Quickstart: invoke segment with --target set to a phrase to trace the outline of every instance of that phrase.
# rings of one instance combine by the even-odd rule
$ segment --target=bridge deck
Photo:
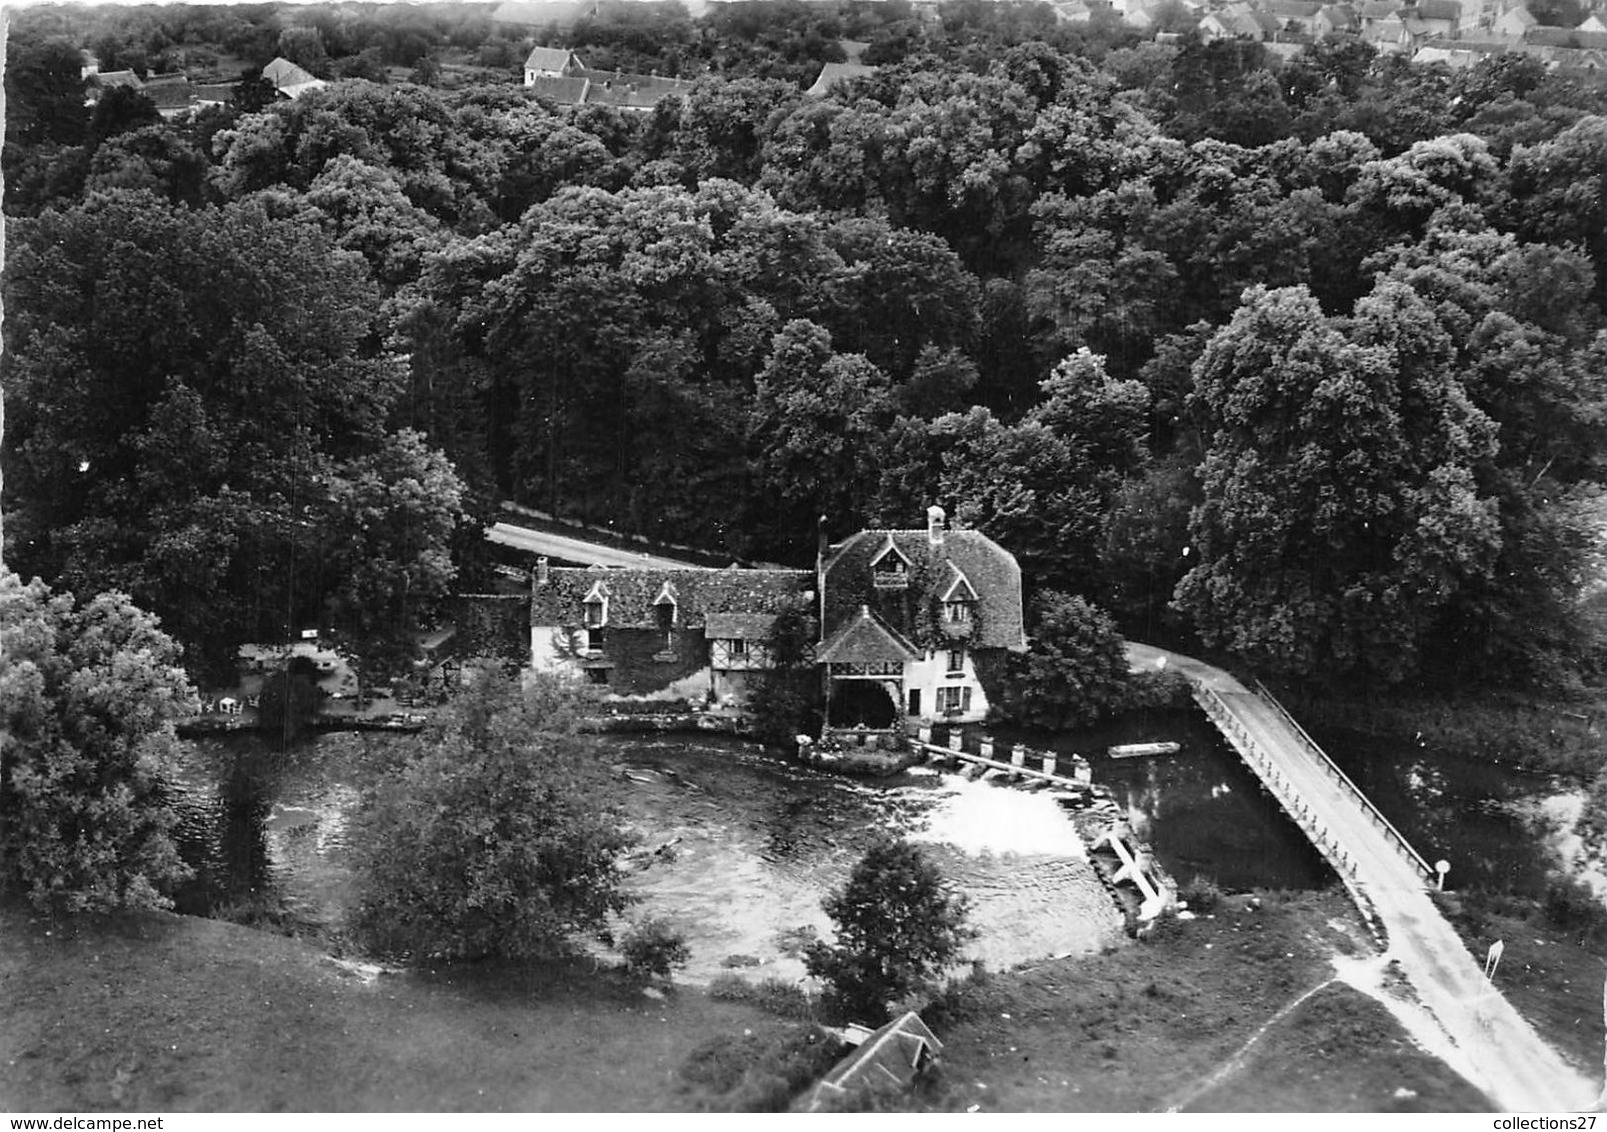
[[[1471,1077],[1499,1105],[1522,1112],[1589,1108],[1594,1105],[1599,1089],[1565,1063],[1498,993],[1490,993],[1481,968],[1429,896],[1427,867],[1347,780],[1341,781],[1323,754],[1275,702],[1248,689],[1225,672],[1191,658],[1132,643],[1127,652],[1133,669],[1173,668],[1185,674],[1214,723],[1337,870],[1363,911],[1387,936],[1387,953],[1399,961],[1422,1001],[1463,1054]],[[1582,988],[1581,1012],[1597,1010],[1594,988]]]

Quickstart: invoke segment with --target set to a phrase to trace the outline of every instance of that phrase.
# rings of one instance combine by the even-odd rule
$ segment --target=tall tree
[[[8,402],[7,554],[18,566],[78,589],[122,588],[159,615],[203,670],[229,667],[237,646],[316,621],[336,578],[321,568],[322,518],[330,477],[341,464],[378,450],[402,374],[397,361],[376,349],[377,294],[360,257],[334,249],[317,227],[271,214],[262,200],[194,210],[141,193],[118,192],[17,224],[6,268],[8,349],[0,367]]]
[[[21,893],[42,910],[103,912],[171,906],[166,890],[189,874],[171,837],[178,817],[169,804],[163,779],[179,747],[173,724],[192,707],[195,694],[179,664],[179,649],[152,618],[118,593],[106,593],[80,605],[71,594],[55,595],[38,579],[26,585],[13,573],[0,572],[0,871],[0,886]]]
[[[1468,400],[1451,366],[1451,346],[1414,293],[1398,284],[1380,284],[1348,329],[1324,317],[1308,290],[1251,288],[1234,319],[1216,335],[1197,364],[1192,405],[1209,437],[1200,475],[1205,495],[1190,524],[1198,561],[1178,586],[1177,601],[1208,642],[1303,675],[1351,675],[1399,681],[1415,669],[1419,646],[1460,585],[1488,574],[1500,543],[1494,501],[1479,494],[1472,467],[1495,450],[1495,428]]]

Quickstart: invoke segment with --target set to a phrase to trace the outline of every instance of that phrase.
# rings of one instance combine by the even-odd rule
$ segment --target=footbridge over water
[[[1133,670],[1173,669],[1188,679],[1195,699],[1235,751],[1331,864],[1374,931],[1387,957],[1397,960],[1425,1007],[1456,1047],[1459,1057],[1455,1067],[1503,1107],[1526,1111],[1592,1109],[1600,1089],[1564,1062],[1486,980],[1482,969],[1429,896],[1438,874],[1263,687],[1252,691],[1228,673],[1197,660],[1146,645],[1128,643],[1128,660]],[[1594,990],[1589,990],[1580,1011],[1595,1011]]]

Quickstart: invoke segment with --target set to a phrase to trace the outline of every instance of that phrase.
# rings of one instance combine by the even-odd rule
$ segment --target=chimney
[[[934,547],[943,546],[944,536],[945,513],[942,507],[934,504],[927,509],[929,543]]]
[[[548,585],[550,580],[549,569],[549,559],[545,556],[539,556],[537,560],[534,579],[536,587],[544,587]]]

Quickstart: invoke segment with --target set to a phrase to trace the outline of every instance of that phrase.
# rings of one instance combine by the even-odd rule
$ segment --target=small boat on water
[[[1163,741],[1112,746],[1107,750],[1111,758],[1132,758],[1173,754],[1180,750],[1180,743],[1171,741]]]

